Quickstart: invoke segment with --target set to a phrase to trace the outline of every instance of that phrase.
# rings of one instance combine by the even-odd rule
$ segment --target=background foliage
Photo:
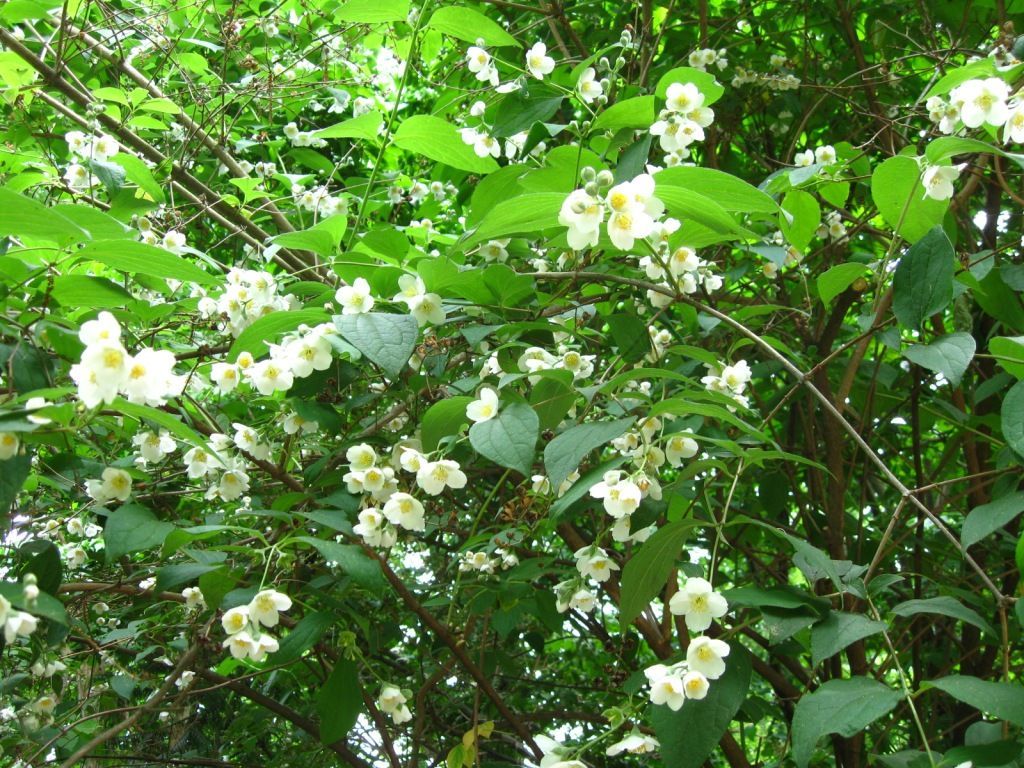
[[[0,463],[3,597],[40,620],[35,633],[7,637],[0,657],[3,761],[15,765],[499,765],[578,760],[596,766],[655,760],[667,765],[1019,765],[1024,711],[1020,653],[1024,426],[1024,334],[1020,147],[995,126],[940,128],[926,103],[970,80],[998,76],[1013,92],[1021,83],[1014,0],[564,3],[325,0],[167,2],[10,0],[0,7],[0,86],[5,118],[0,160],[0,432],[16,436],[15,450]],[[558,212],[588,166],[625,182],[666,159],[651,133],[672,83],[695,83],[715,117],[683,162],[655,173],[656,195],[682,224],[667,242],[694,248],[723,285],[666,289],[636,262],[646,251],[599,244],[571,252]],[[467,486],[425,497],[425,531],[400,531],[394,548],[367,545],[354,529],[364,497],[346,486],[350,448],[366,442],[386,459],[403,438],[460,462]],[[127,349],[169,349],[184,393],[139,404],[124,396],[87,408],[68,373],[84,352],[78,331],[104,309],[118,319]],[[726,674],[678,711],[648,702],[643,669],[684,658],[690,632],[666,607],[685,576],[710,579],[731,608],[708,632],[731,644]],[[656,527],[649,540],[619,543],[590,487],[629,458],[622,435],[642,437],[653,416],[657,435],[692,434],[700,452],[652,473],[663,492],[644,499],[631,528]],[[280,391],[247,385],[227,395],[208,385],[215,364],[265,356],[289,334],[324,322],[334,327],[329,364]],[[228,655],[219,618],[269,586],[292,598],[275,633],[281,648],[258,662]],[[269,452],[238,450],[248,485],[237,497],[186,474],[186,450],[211,450],[241,422]],[[559,611],[557,585],[578,576],[572,553],[600,543],[620,570],[594,589],[597,609]],[[231,266],[273,274],[268,313],[228,320],[216,305]],[[519,359],[531,348],[593,356],[594,373],[578,378],[563,365],[528,376]],[[711,370],[747,360],[749,408],[700,381]],[[102,503],[84,489],[108,467],[128,470],[132,499]],[[444,308],[443,323],[394,299],[416,275]],[[134,436],[164,429],[176,444],[170,458],[139,465]],[[662,742],[657,757],[604,754],[634,726]],[[484,384],[501,392],[499,417],[470,426],[465,412]],[[957,166],[948,200],[925,196],[923,165]],[[364,285],[377,300],[371,314],[341,314],[335,290]],[[75,155],[68,131],[116,139],[119,153]],[[539,40],[557,64],[542,80],[524,73],[524,53]],[[413,719],[397,724],[382,709],[385,684],[403,688]],[[483,44],[503,87],[472,71],[466,49]],[[592,66],[604,99],[582,100],[578,84]],[[486,572],[459,568],[475,554],[509,561]],[[187,609],[182,589],[199,587],[207,607]]]

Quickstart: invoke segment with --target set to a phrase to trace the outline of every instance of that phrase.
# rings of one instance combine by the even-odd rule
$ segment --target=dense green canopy
[[[7,766],[409,767],[586,766],[1018,766],[1024,758],[1022,464],[1024,460],[1024,95],[1024,2],[1012,0],[518,2],[421,0],[111,0],[7,0],[0,12],[0,500],[0,764]]]

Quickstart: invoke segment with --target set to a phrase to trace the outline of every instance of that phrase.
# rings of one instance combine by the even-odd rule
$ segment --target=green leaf
[[[140,274],[155,277],[204,284],[217,283],[218,277],[206,272],[196,266],[186,257],[174,254],[161,248],[130,240],[107,240],[90,242],[74,254],[81,259],[99,262],[111,268],[131,274]]]
[[[813,626],[811,632],[811,642],[812,664],[816,666],[826,659],[830,658],[858,640],[886,630],[886,623],[879,621],[875,621],[863,615],[832,611],[826,618]]]
[[[539,416],[541,430],[557,428],[576,400],[578,395],[573,385],[573,378],[571,373],[567,371],[550,371],[538,381],[530,395],[530,403]]]
[[[154,203],[159,204],[166,202],[166,198],[162,189],[155,179],[151,171],[142,160],[126,153],[120,153],[117,157],[117,162],[125,169],[127,180],[137,185]]]
[[[711,198],[684,187],[672,185],[660,180],[660,172],[656,178],[656,196],[663,201],[671,213],[680,218],[698,223],[716,232],[737,237],[747,237],[750,233],[738,225],[733,217],[720,205]]]
[[[357,117],[352,118],[328,127],[315,131],[314,136],[324,139],[335,138],[355,138],[371,140],[378,138],[380,127],[384,121],[380,112],[372,110]]]
[[[330,744],[345,738],[356,722],[363,707],[362,690],[359,680],[357,667],[355,662],[339,657],[331,674],[317,693],[316,702],[317,710],[320,720],[320,741],[325,744]]]
[[[872,198],[886,222],[902,237],[913,243],[919,240],[932,229],[940,224],[948,206],[948,202],[924,197],[924,189],[920,182],[921,171],[915,158],[904,156],[896,156],[886,160],[875,169],[871,178],[871,190]]]
[[[168,522],[159,520],[151,510],[141,505],[133,503],[125,503],[108,516],[103,533],[107,562],[111,563],[124,555],[156,548],[160,546],[168,534],[174,529],[174,525]]]
[[[952,301],[955,254],[953,247],[941,227],[934,227],[921,237],[901,258],[896,268],[893,283],[893,311],[901,325],[909,329],[918,329],[924,320],[945,308]]]
[[[619,101],[602,111],[594,121],[592,127],[593,131],[614,131],[624,128],[645,129],[650,127],[655,121],[655,97],[651,95],[630,98]]]
[[[890,712],[902,698],[900,693],[877,681],[864,677],[854,677],[849,679],[834,679],[826,682],[813,692],[802,696],[795,708],[792,723],[793,758],[799,768],[805,768],[810,762],[816,744],[825,735],[835,733],[845,737],[851,737],[862,731],[874,721]]]
[[[462,245],[467,249],[477,244],[493,239],[515,234],[536,234],[546,229],[559,226],[558,221],[559,211],[566,196],[561,193],[540,192],[517,196],[501,201],[489,210],[475,230],[471,230],[464,238]]]
[[[103,308],[122,307],[135,299],[129,292],[108,279],[83,275],[59,275],[54,277],[51,294],[62,306],[70,308],[85,307]]]
[[[989,503],[975,507],[969,513],[964,521],[961,539],[964,547],[969,547],[1013,521],[1024,509],[1024,492],[1018,491],[1002,497]]]
[[[658,99],[665,99],[670,85],[674,83],[693,83],[704,96],[703,106],[707,107],[719,100],[725,91],[724,87],[718,83],[715,77],[708,72],[689,67],[678,67],[668,71],[658,81],[655,92]]]
[[[771,196],[742,180],[726,172],[697,166],[678,166],[658,171],[657,180],[668,184],[687,188],[711,198],[728,212],[774,214],[779,211],[779,205]]]
[[[187,583],[197,580],[205,574],[223,567],[219,564],[185,563],[164,566],[157,569],[155,589],[159,591],[166,591]]]
[[[6,189],[0,189],[0,236],[22,236],[62,244],[85,241],[89,239],[88,233],[68,219],[39,202],[33,199]]]
[[[305,250],[311,251],[326,258],[333,256],[341,239],[345,233],[347,221],[345,216],[333,216],[308,229],[280,234],[273,238],[274,243],[290,249]]]
[[[343,338],[370,360],[377,364],[391,377],[398,376],[414,352],[418,336],[418,323],[411,315],[403,315],[380,313],[364,313],[355,315],[341,315],[333,317],[335,324]]]
[[[507,402],[501,404],[498,415],[490,420],[473,424],[469,431],[470,443],[477,452],[501,466],[515,470],[527,477],[531,476],[536,447],[536,442],[539,436],[539,419],[536,412],[528,404],[520,402]]]
[[[6,520],[9,512],[31,470],[31,460],[29,455],[23,453],[4,460],[0,460],[0,521]]]
[[[88,160],[87,165],[93,175],[102,183],[108,194],[112,196],[116,195],[123,185],[126,177],[126,173],[122,166],[114,162],[103,162],[95,160]]]
[[[440,8],[430,17],[427,27],[472,44],[476,44],[477,39],[482,39],[485,45],[494,46],[518,46],[517,40],[495,22],[479,12],[467,7],[453,5]]]
[[[359,546],[342,544],[337,542],[309,537],[297,537],[294,541],[307,544],[316,548],[326,560],[335,563],[359,585],[367,589],[380,589],[385,583],[379,563],[366,555]]]
[[[301,619],[280,642],[279,650],[273,655],[273,664],[278,665],[287,664],[300,658],[304,652],[316,644],[336,620],[335,614],[319,611],[308,614]]]
[[[854,262],[849,262],[834,266],[817,277],[817,284],[820,298],[823,304],[827,306],[839,295],[852,285],[857,279],[870,270],[865,264]]]
[[[358,23],[376,23],[400,21],[405,21],[409,13],[410,0],[347,0],[342,7],[335,12],[335,20]]]
[[[415,115],[404,120],[399,126],[393,138],[393,143],[400,148],[463,171],[481,174],[486,174],[497,170],[499,166],[492,157],[479,157],[470,146],[463,141],[455,126],[440,118],[429,115]]]
[[[725,673],[712,683],[705,699],[687,701],[681,709],[674,712],[666,706],[654,706],[649,710],[651,723],[661,744],[660,750],[664,768],[699,768],[709,759],[745,700],[750,686],[752,665],[750,655],[743,647],[732,642]]]
[[[544,449],[544,464],[552,489],[558,489],[568,476],[579,467],[580,463],[590,452],[607,444],[624,433],[634,422],[632,416],[609,422],[597,422],[577,425],[556,436]]]
[[[696,521],[690,520],[680,520],[661,526],[627,562],[623,570],[621,582],[620,622],[623,627],[628,626],[666,586],[667,580],[681,555],[683,545]]]
[[[1001,425],[1004,438],[1009,446],[1016,452],[1019,457],[1024,457],[1024,381],[1020,381],[1010,388],[1004,398],[1001,413]]]
[[[952,386],[957,387],[974,356],[976,344],[972,334],[961,332],[945,335],[926,345],[912,345],[903,352],[904,357],[920,366],[942,374]]]
[[[996,358],[996,362],[1009,373],[1018,379],[1024,379],[1024,335],[1015,337],[993,337],[989,343],[989,351]]]
[[[259,358],[268,352],[267,342],[276,342],[285,334],[293,331],[303,324],[312,326],[329,321],[330,317],[326,311],[321,309],[303,309],[299,310],[279,310],[262,316],[244,330],[232,344],[228,354],[233,359],[244,350],[250,352],[254,358]]]
[[[91,206],[74,204],[57,204],[51,209],[83,229],[90,239],[97,240],[118,239],[122,238],[135,239],[136,232],[111,216]]]
[[[641,320],[636,314],[620,313],[609,316],[607,320],[613,341],[624,361],[628,363],[634,363],[639,361],[651,350],[651,344],[646,322]]]
[[[995,629],[975,611],[951,596],[941,596],[932,598],[908,600],[898,604],[892,608],[893,614],[904,617],[921,614],[937,614],[960,620],[966,623],[970,624],[991,635],[996,636]]]
[[[804,252],[814,237],[821,220],[820,207],[816,199],[809,193],[801,190],[790,190],[782,200],[782,210],[779,215],[780,228],[789,243],[799,251]]]
[[[535,86],[536,92],[518,90],[506,95],[499,104],[494,114],[491,135],[498,138],[510,137],[522,131],[528,131],[537,123],[543,123],[549,120],[562,104],[564,97],[560,95],[552,96],[546,88]],[[522,173],[523,168],[515,168],[517,176]]]
[[[1024,689],[1019,682],[998,682],[982,680],[975,677],[954,675],[936,680],[923,682],[922,687],[934,687],[979,710],[1018,726],[1024,727]]]
[[[462,426],[469,422],[466,412],[466,406],[475,399],[468,396],[457,396],[437,401],[427,410],[421,421],[421,438],[424,451],[429,452],[435,451],[441,439],[448,436],[457,434]]]

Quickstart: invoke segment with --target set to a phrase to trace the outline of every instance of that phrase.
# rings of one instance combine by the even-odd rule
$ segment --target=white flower
[[[699,700],[705,698],[710,687],[708,679],[700,672],[691,670],[684,675],[682,682],[684,693],[687,699]]]
[[[279,621],[279,612],[287,611],[292,605],[291,599],[286,595],[273,589],[265,589],[256,594],[248,606],[248,614],[253,623],[269,627],[275,627]]]
[[[582,548],[575,553],[577,569],[583,577],[590,578],[599,583],[603,583],[609,579],[613,571],[620,570],[619,566],[612,560],[608,556],[604,550],[598,547],[591,546]]]
[[[603,506],[607,513],[614,518],[618,519],[632,514],[638,507],[642,498],[642,493],[639,487],[629,479],[622,479],[622,473],[616,470],[612,470],[605,473],[601,481],[590,488],[589,494],[594,498],[603,500]]]
[[[158,407],[164,404],[168,398],[179,396],[184,388],[185,377],[174,374],[173,367],[176,362],[174,355],[166,350],[143,349],[129,360],[127,379],[123,388],[126,398],[130,402]]]
[[[666,444],[665,451],[666,458],[671,465],[675,467],[679,467],[684,459],[691,458],[696,455],[699,450],[699,445],[691,436],[684,434],[679,434],[671,436]]]
[[[374,298],[371,294],[369,284],[365,279],[360,277],[355,280],[353,284],[340,287],[335,294],[336,301],[342,308],[342,313],[346,315],[359,314],[369,312],[375,304]]]
[[[400,689],[393,685],[389,684],[385,684],[382,689],[377,701],[377,705],[380,710],[390,715],[396,724],[407,722],[413,718],[407,704],[407,699]]]
[[[537,42],[526,52],[526,68],[536,79],[542,80],[545,75],[549,74],[553,71],[555,64],[554,59],[547,55],[547,50],[546,45],[542,42]]]
[[[353,526],[353,532],[362,537],[365,543],[370,546],[387,548],[393,546],[398,538],[395,529],[388,524],[379,510],[372,506],[361,511],[358,516],[359,523]]]
[[[813,151],[809,149],[797,153],[794,158],[794,163],[796,167],[810,167],[815,161],[815,155]]]
[[[961,170],[959,166],[936,166],[928,166],[922,177],[922,184],[924,188],[924,197],[939,200],[948,200],[953,196],[954,192],[953,182],[957,180]]]
[[[603,88],[600,81],[597,77],[596,70],[592,67],[587,67],[580,76],[577,86],[577,91],[582,101],[588,104],[593,102],[599,97],[603,95]]]
[[[281,362],[273,359],[268,359],[254,364],[246,370],[247,376],[254,387],[262,394],[267,396],[271,395],[276,391],[285,391],[291,388],[294,382],[294,376],[291,370]]]
[[[1024,100],[1015,104],[1009,115],[1005,125],[1004,136],[1004,142],[1024,143]]]
[[[232,468],[223,472],[216,487],[216,493],[223,501],[231,501],[237,499],[250,488],[249,477],[247,473],[241,469],[236,468]]]
[[[267,460],[270,456],[270,446],[260,441],[258,435],[255,430],[243,424],[237,422],[232,425],[235,430],[233,441],[235,445],[239,450],[247,452],[257,459],[262,460]]]
[[[126,471],[111,467],[106,467],[101,474],[101,480],[86,480],[86,493],[100,504],[104,504],[111,500],[126,501],[130,495],[132,487],[132,478]]]
[[[671,613],[685,617],[688,629],[697,632],[702,632],[710,626],[713,620],[724,616],[728,609],[728,604],[724,597],[715,592],[708,581],[699,577],[689,577],[681,590],[675,593],[670,600],[669,606]]]
[[[383,512],[388,521],[407,530],[418,531],[425,531],[424,509],[423,504],[408,493],[399,492],[390,496],[383,508]]]
[[[70,375],[78,388],[78,395],[87,408],[93,408],[103,403],[111,403],[128,381],[130,357],[117,339],[88,345],[83,352],[81,361],[70,368]]]
[[[690,670],[701,673],[709,680],[718,679],[725,672],[726,666],[723,659],[729,655],[730,647],[726,642],[701,635],[692,639],[687,649],[687,664]]]
[[[661,664],[657,664],[644,670],[650,687],[649,696],[652,703],[658,705],[666,704],[672,711],[677,711],[684,705],[686,697],[682,678],[678,672]]]
[[[176,449],[177,444],[166,430],[160,430],[160,432],[144,431],[134,436],[133,444],[139,448],[140,456],[144,463],[156,463],[160,461],[168,454]]]
[[[6,644],[10,645],[15,642],[17,637],[29,637],[37,628],[37,618],[28,613],[13,609],[9,601],[0,596],[0,621],[4,626],[4,636]]]
[[[439,325],[446,321],[446,313],[441,303],[441,297],[435,293],[426,293],[412,299],[408,303],[411,315],[415,318],[421,327],[428,324]]]
[[[961,119],[966,127],[975,128],[985,123],[997,127],[1003,125],[1009,117],[1009,110],[1006,102],[1009,97],[1009,88],[1003,80],[994,78],[970,80],[956,87],[950,94],[950,99],[953,104],[959,105]]]
[[[250,632],[246,628],[229,635],[222,643],[222,647],[227,647],[234,658],[241,660],[249,657],[253,650],[258,647],[258,644],[253,638]]]
[[[9,432],[0,432],[0,460],[9,460],[17,454],[20,444],[19,436],[15,433]]]
[[[119,342],[121,337],[121,328],[118,322],[110,312],[104,311],[99,313],[96,319],[85,322],[79,330],[79,340],[87,346]]]
[[[487,262],[498,261],[505,262],[508,257],[507,247],[510,241],[509,237],[500,239],[493,239],[489,241],[478,250]]]
[[[416,481],[420,488],[430,495],[438,495],[442,493],[446,486],[457,490],[466,486],[467,476],[462,472],[458,463],[452,460],[440,460],[424,463],[417,472]]]
[[[210,378],[216,387],[219,393],[226,394],[237,388],[239,381],[239,370],[237,366],[229,363],[214,363],[211,368]]]
[[[499,406],[499,402],[498,393],[493,389],[489,387],[485,387],[480,391],[478,399],[468,404],[466,408],[466,416],[475,423],[479,423],[491,420],[498,414]]]
[[[492,62],[490,54],[483,48],[479,46],[472,46],[467,49],[466,56],[467,66],[470,72],[474,73],[478,81],[487,81],[496,87],[500,81],[499,75]]]
[[[829,145],[824,145],[816,148],[814,155],[816,162],[823,165],[828,165],[836,163],[837,157],[836,152],[833,146]]]
[[[225,612],[221,619],[222,627],[226,634],[230,635],[234,635],[241,632],[247,628],[250,619],[248,606],[237,606]]]
[[[590,195],[585,190],[579,189],[572,192],[563,203],[560,211],[558,220],[560,225],[568,227],[567,237],[569,246],[574,250],[580,250],[598,245],[600,235],[600,226],[604,219],[605,211],[604,207],[598,199]]]
[[[645,735],[634,729],[631,733],[616,743],[610,746],[606,750],[607,756],[615,756],[625,752],[633,754],[643,754],[657,751],[661,745],[655,737]]]
[[[185,606],[189,609],[201,609],[206,607],[206,603],[204,595],[199,587],[187,587],[181,592],[182,596],[185,600]]]
[[[182,254],[186,245],[186,235],[175,230],[168,230],[165,234],[162,240],[162,244],[163,248],[176,254]]]

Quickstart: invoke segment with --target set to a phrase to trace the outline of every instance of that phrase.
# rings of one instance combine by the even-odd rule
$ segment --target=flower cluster
[[[459,557],[459,572],[477,572],[490,575],[495,573],[499,570],[507,570],[518,565],[519,561],[517,554],[498,547],[494,549],[493,554],[489,554],[485,551],[463,551]]]
[[[226,274],[224,290],[217,296],[205,296],[200,299],[198,307],[201,315],[206,318],[219,317],[224,319],[228,331],[232,336],[237,337],[256,320],[272,312],[294,308],[288,299],[279,293],[279,286],[274,275],[265,271],[233,268]]]
[[[704,129],[710,126],[714,119],[714,110],[704,106],[705,97],[693,83],[672,83],[667,90],[665,107],[659,115],[658,119],[650,128],[651,135],[658,136],[660,147],[674,159],[666,164],[675,164],[680,160],[689,156],[689,146],[695,142],[703,141],[705,137]]]
[[[727,53],[726,49],[714,49],[707,48],[696,50],[690,53],[688,59],[689,66],[702,71],[706,71],[709,67],[714,66],[719,70],[723,70],[728,66]]]
[[[120,146],[114,137],[104,134],[96,136],[77,131],[72,131],[66,134],[65,139],[70,153],[75,160],[66,169],[63,178],[70,188],[77,191],[87,191],[99,183],[99,179],[89,167],[89,163],[105,163],[120,152]]]
[[[725,658],[729,655],[730,647],[726,642],[700,634],[689,642],[685,661],[671,665],[657,664],[644,670],[649,686],[649,696],[652,703],[658,705],[664,704],[674,711],[679,710],[687,699],[704,699],[710,687],[710,682],[719,679],[726,670]],[[688,631],[702,632],[709,628],[713,620],[723,617],[729,609],[725,597],[714,591],[708,580],[698,577],[690,577],[681,590],[673,595],[669,603],[670,613],[684,617]]]
[[[283,133],[293,147],[305,147],[322,148],[328,145],[326,140],[315,135],[314,132],[300,130],[295,122],[290,122],[283,128]]]
[[[837,161],[837,155],[833,146],[829,145],[817,146],[814,150],[807,149],[802,152],[798,152],[795,156],[794,163],[797,167],[808,167],[816,163],[823,166],[834,165]]]
[[[186,378],[173,373],[175,358],[171,352],[146,348],[131,357],[122,345],[120,325],[110,312],[102,311],[98,317],[83,324],[78,335],[85,347],[79,363],[71,367],[70,375],[78,387],[78,396],[89,409],[111,402],[121,393],[129,402],[161,407],[170,398],[180,395]]]
[[[708,366],[708,375],[702,377],[701,381],[708,391],[720,393],[726,395],[745,408],[749,407],[749,399],[744,393],[752,375],[751,370],[745,360],[741,360],[735,364],[718,367]]]
[[[249,659],[255,662],[262,661],[268,653],[273,653],[279,649],[278,639],[263,629],[276,627],[280,621],[279,613],[290,609],[293,603],[288,596],[274,589],[265,589],[258,592],[249,604],[234,607],[225,612],[221,621],[223,629],[228,636],[222,643],[222,647],[228,648],[232,656],[237,659]]]
[[[627,251],[633,248],[636,240],[648,237],[656,232],[656,220],[664,213],[664,205],[655,195],[655,181],[649,174],[641,174],[628,181],[610,187],[603,197],[598,196],[600,188],[611,186],[612,175],[605,171],[595,175],[592,169],[585,169],[584,178],[587,182],[584,188],[573,191],[564,201],[559,214],[559,223],[568,228],[567,237],[569,245],[574,251],[597,246],[600,239],[602,225],[608,215],[606,231],[609,238],[616,247]]]

